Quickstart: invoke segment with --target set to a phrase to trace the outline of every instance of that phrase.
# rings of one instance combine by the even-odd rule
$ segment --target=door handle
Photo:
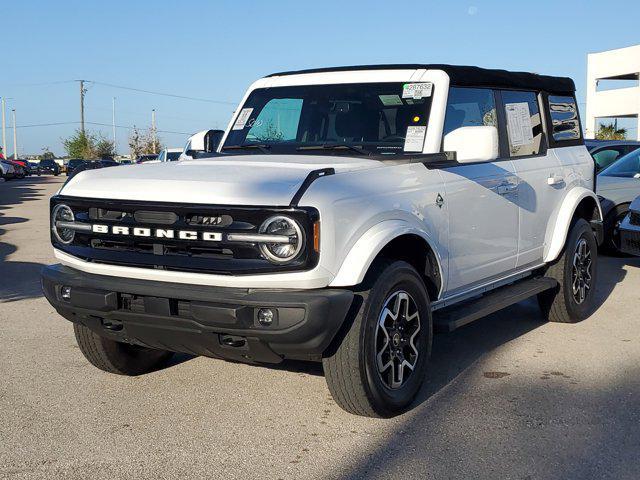
[[[516,192],[518,189],[518,185],[516,184],[507,183],[505,184],[498,185],[497,189],[497,193],[500,195],[505,195]]]
[[[558,185],[564,183],[564,178],[561,176],[557,176],[553,174],[552,175],[548,177],[547,182],[549,186],[553,186]]]

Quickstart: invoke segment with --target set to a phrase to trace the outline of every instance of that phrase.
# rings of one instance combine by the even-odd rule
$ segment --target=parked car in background
[[[135,163],[137,164],[149,162],[158,160],[158,155],[156,154],[146,154],[138,156]]]
[[[640,141],[612,140],[595,140],[585,140],[585,144],[596,164],[596,171],[598,172],[609,166],[618,159],[627,154],[640,148]]]
[[[126,159],[124,159],[119,161],[120,165],[130,165],[134,163],[132,160]]]
[[[158,162],[168,162],[175,161],[179,160],[180,155],[184,149],[178,148],[164,148],[160,153],[158,157]]]
[[[21,179],[27,176],[27,172],[23,164],[17,161],[11,160],[3,160],[8,163],[9,163],[14,166],[15,172],[15,178]]]
[[[70,178],[83,171],[88,170],[92,170],[120,166],[119,162],[105,158],[104,159],[94,160],[84,160],[82,164],[79,165],[68,175]]]
[[[47,159],[39,161],[40,171],[41,174],[52,174],[56,176],[60,175],[60,167],[58,163],[53,160]]]
[[[224,130],[217,130],[211,129],[201,131],[189,137],[179,157],[179,160],[188,160],[196,158],[199,155],[212,153],[216,151],[220,142],[224,135]]]
[[[102,158],[98,160],[94,160],[97,162],[101,165],[102,168],[109,167],[119,166],[121,164],[110,158]]]
[[[85,160],[83,159],[74,158],[69,160],[66,165],[66,172],[67,176],[71,176],[73,171],[85,163]]]
[[[41,174],[40,169],[39,162],[35,162],[29,161],[28,164],[32,175],[35,175],[40,176]]]
[[[16,170],[13,164],[5,160],[0,160],[0,174],[4,180],[10,180],[16,177]]]
[[[619,232],[620,225],[628,212],[630,203],[640,194],[640,148],[622,157],[599,173],[597,177],[597,191],[604,217],[604,231],[605,239],[603,243],[604,249],[610,253],[616,254],[621,253],[621,244]]]
[[[620,240],[621,252],[629,255],[640,256],[640,196],[633,200],[629,207],[629,212],[622,221],[620,225]]]

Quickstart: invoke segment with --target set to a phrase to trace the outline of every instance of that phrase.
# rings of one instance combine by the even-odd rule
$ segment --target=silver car
[[[627,216],[630,203],[640,195],[640,148],[624,156],[598,174],[597,179],[597,193],[601,203],[604,220],[605,241],[603,245],[610,253],[621,253],[621,244],[619,230],[621,221]]]
[[[628,214],[621,223],[620,228],[620,233],[621,249],[623,253],[640,256],[640,196],[631,203]]]

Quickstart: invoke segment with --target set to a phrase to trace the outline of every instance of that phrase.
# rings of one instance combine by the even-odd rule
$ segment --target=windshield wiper
[[[233,145],[223,146],[220,150],[230,150],[251,149],[257,149],[264,153],[270,153],[269,150],[271,146],[267,144],[242,144],[238,145]]]
[[[354,145],[344,144],[321,144],[323,145],[318,145],[300,146],[295,149],[299,151],[312,150],[351,150],[356,152],[360,154],[369,156],[370,152],[360,147]]]

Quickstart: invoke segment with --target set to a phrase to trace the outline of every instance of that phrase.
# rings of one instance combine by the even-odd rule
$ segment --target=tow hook
[[[246,346],[246,340],[244,337],[229,335],[220,335],[220,341],[222,345],[229,347],[236,348],[240,348]]]

